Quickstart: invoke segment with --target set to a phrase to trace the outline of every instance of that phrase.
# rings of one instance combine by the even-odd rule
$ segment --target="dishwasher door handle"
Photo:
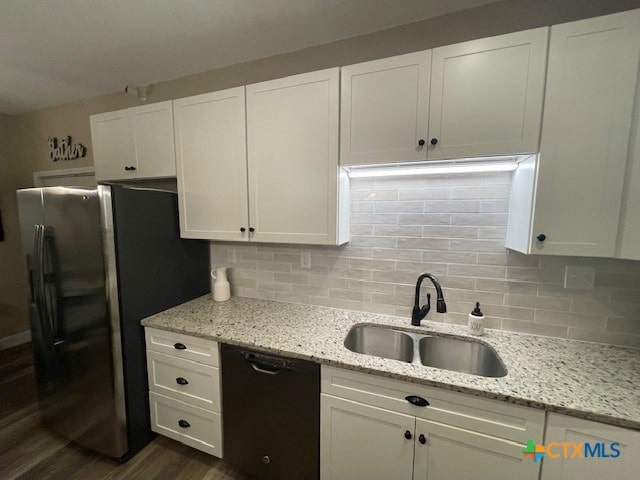
[[[277,375],[279,372],[279,370],[269,370],[258,367],[255,363],[251,363],[251,367],[257,372],[265,374],[273,375]]]

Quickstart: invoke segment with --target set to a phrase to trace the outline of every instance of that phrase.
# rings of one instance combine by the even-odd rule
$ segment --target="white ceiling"
[[[140,85],[168,80],[228,65],[342,39],[489,3],[496,0],[57,0],[1,0],[0,5],[0,113],[16,114],[121,90],[126,85]]]

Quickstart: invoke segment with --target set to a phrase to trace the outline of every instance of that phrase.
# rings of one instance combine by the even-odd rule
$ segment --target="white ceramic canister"
[[[227,267],[217,266],[211,272],[211,279],[212,277],[211,288],[212,294],[214,301],[220,302],[229,300],[231,296],[230,284],[227,278]]]

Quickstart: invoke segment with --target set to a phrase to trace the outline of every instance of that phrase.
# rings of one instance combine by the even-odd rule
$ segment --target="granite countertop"
[[[370,313],[235,297],[224,303],[215,302],[207,295],[147,318],[141,322],[146,326],[206,338],[223,343],[237,345],[403,380],[505,401],[640,430],[640,349],[490,330],[480,339],[495,348],[509,371],[503,378],[489,378],[412,364],[351,352],[343,346],[344,337],[353,325],[363,323],[391,326],[418,333],[434,332],[468,338],[467,327],[423,321],[422,327],[411,327],[409,319]]]

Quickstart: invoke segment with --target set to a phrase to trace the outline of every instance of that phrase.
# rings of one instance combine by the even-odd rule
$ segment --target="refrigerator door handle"
[[[44,337],[48,343],[53,343],[53,334],[51,331],[51,325],[48,319],[48,308],[46,302],[46,298],[44,282],[45,246],[45,225],[35,225],[34,245],[35,263],[34,268],[35,272],[34,279],[34,296],[36,308],[40,322],[40,326]]]

